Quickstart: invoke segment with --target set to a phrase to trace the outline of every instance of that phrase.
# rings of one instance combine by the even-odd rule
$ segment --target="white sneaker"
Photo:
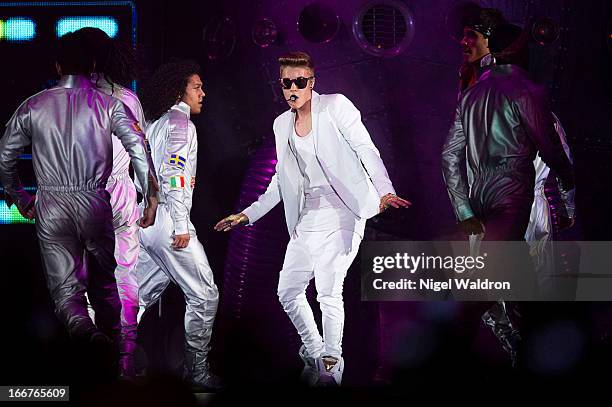
[[[342,377],[344,369],[344,361],[342,357],[337,358],[332,356],[324,356],[317,359],[317,368],[319,377],[318,378],[317,386],[340,386],[342,381]]]
[[[303,369],[301,374],[300,379],[303,383],[311,387],[316,385],[319,379],[319,373],[317,365],[316,359],[308,354],[304,345],[302,345],[299,351],[299,355],[305,365]]]

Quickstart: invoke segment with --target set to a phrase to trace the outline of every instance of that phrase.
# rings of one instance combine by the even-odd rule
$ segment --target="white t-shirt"
[[[294,144],[298,162],[298,166],[304,178],[304,191],[306,199],[310,198],[333,194],[334,192],[325,175],[316,157],[314,143],[314,136],[312,131],[305,136],[301,137],[297,135],[294,126],[293,133]]]

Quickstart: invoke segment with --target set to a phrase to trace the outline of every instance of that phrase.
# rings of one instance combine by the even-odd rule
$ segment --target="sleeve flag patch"
[[[184,157],[181,156],[176,154],[173,154],[170,156],[169,163],[171,165],[179,166],[182,170],[183,168],[184,170],[186,161]]]
[[[170,186],[173,189],[180,189],[185,188],[185,178],[182,174],[177,176],[171,176],[169,180]]]

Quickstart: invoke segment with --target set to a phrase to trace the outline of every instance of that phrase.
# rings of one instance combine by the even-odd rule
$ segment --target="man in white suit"
[[[303,343],[300,354],[306,365],[302,377],[309,385],[340,384],[343,372],[342,343],[344,312],[342,293],[344,278],[358,251],[365,227],[365,221],[389,207],[408,207],[411,203],[397,196],[379,154],[361,120],[360,113],[346,97],[340,94],[320,95],[313,91],[315,81],[313,64],[310,56],[302,52],[295,52],[279,58],[282,92],[291,109],[277,117],[273,125],[278,160],[275,173],[265,193],[254,203],[239,214],[232,215],[218,222],[214,229],[227,231],[240,224],[252,224],[283,200],[287,226],[291,239],[288,245],[279,279],[278,294],[281,304],[296,328]],[[319,333],[312,311],[306,299],[305,291],[313,276],[322,313],[323,338]]]

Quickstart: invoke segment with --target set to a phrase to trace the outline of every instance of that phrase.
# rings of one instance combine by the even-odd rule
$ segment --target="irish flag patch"
[[[185,188],[185,179],[184,175],[179,175],[177,176],[171,176],[169,180],[170,186],[173,189],[180,189]]]

